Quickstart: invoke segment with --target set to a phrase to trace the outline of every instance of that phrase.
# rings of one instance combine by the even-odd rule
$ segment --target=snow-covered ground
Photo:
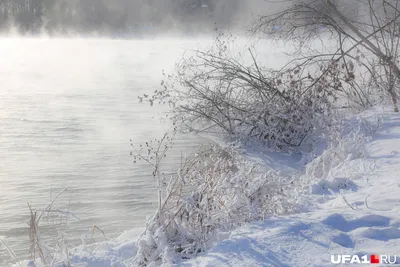
[[[399,252],[400,242],[400,115],[389,112],[382,112],[382,123],[377,131],[367,138],[357,135],[340,143],[338,147],[330,149],[308,165],[306,169],[300,170],[298,165],[292,165],[299,160],[272,153],[263,157],[263,164],[286,172],[290,166],[292,173],[302,172],[301,178],[305,186],[300,190],[302,206],[298,213],[275,217],[267,218],[262,222],[255,222],[244,226],[229,234],[206,253],[177,265],[182,267],[205,266],[331,266],[331,255],[357,255],[361,260],[370,259],[370,255],[391,255],[391,262]],[[73,266],[102,267],[118,267],[129,266],[130,259],[134,256],[136,250],[134,236],[138,233],[126,232],[114,241],[78,248],[73,252],[76,256],[72,257]],[[256,153],[248,157],[256,157]],[[399,256],[396,263],[400,263]]]
[[[368,156],[360,158],[351,156],[330,170],[323,183],[317,180],[311,188],[314,193],[307,196],[309,203],[315,203],[315,207],[306,212],[286,216],[270,218],[264,221],[251,224],[234,231],[228,239],[223,241],[204,255],[180,265],[185,267],[194,266],[325,266],[331,266],[331,256],[340,254],[347,255],[368,255],[400,255],[400,114],[386,114],[384,115],[384,123],[370,141],[365,144]],[[333,190],[338,186],[342,190]]]

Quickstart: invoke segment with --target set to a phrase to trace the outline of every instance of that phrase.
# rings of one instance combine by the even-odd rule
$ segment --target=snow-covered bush
[[[316,179],[321,180],[325,179],[329,177],[331,171],[347,160],[352,160],[360,158],[364,158],[368,156],[365,145],[367,138],[359,134],[355,134],[343,140],[338,140],[337,144],[326,150],[325,150],[323,154],[315,159],[307,165],[306,170],[305,176],[311,179]]]
[[[293,60],[280,70],[275,70],[265,67],[269,62],[262,63],[256,58],[257,52],[251,46],[243,52],[235,52],[237,42],[233,37],[221,34],[209,49],[191,51],[178,62],[174,73],[165,77],[160,90],[156,90],[153,95],[143,95],[139,100],[148,101],[152,106],[155,102],[171,104],[172,110],[168,115],[181,130],[192,132],[216,131],[245,142],[254,141],[259,144],[283,151],[295,151],[304,150],[303,142],[314,135],[320,135],[323,130],[327,133],[337,123],[335,116],[338,112],[346,113],[366,109],[386,100],[384,90],[377,86],[376,70],[381,69],[378,64],[373,69],[365,51],[361,49],[348,50],[345,56],[332,57],[331,51],[325,51],[317,45],[310,45],[308,51],[301,54],[295,54]]]
[[[331,136],[331,141],[330,146],[325,149],[321,155],[309,154],[310,159],[305,169],[305,173],[299,178],[299,183],[307,188],[311,188],[311,193],[318,194],[328,194],[339,191],[343,189],[355,189],[357,187],[351,179],[355,174],[360,175],[373,169],[373,160],[368,162],[369,155],[365,145],[371,139],[371,135],[381,126],[381,118],[375,114],[366,111],[366,113],[344,120],[340,125],[336,133]],[[355,162],[360,160],[359,164]],[[362,115],[366,115],[364,119]]]
[[[343,92],[351,101],[356,100],[357,104],[371,105],[370,96],[382,95],[390,101],[394,112],[399,112],[398,102],[399,98],[398,89],[400,74],[399,56],[400,40],[398,32],[398,26],[400,21],[398,1],[394,0],[366,0],[348,4],[344,1],[323,0],[319,1],[297,0],[288,0],[287,5],[277,12],[259,17],[254,23],[251,31],[273,38],[282,39],[290,41],[295,40],[299,46],[293,55],[293,60],[304,66],[332,63],[339,65],[346,75],[347,79],[336,79],[337,89],[345,82],[348,86]],[[311,44],[317,40],[323,40],[322,48],[329,46],[330,50],[315,49]],[[358,73],[353,70],[356,64],[364,69]],[[317,79],[324,79],[326,73],[322,71]],[[367,83],[359,83],[359,79],[364,77]],[[276,25],[282,25],[280,31],[275,30]]]
[[[83,265],[74,265],[71,261],[71,247],[68,241],[66,231],[66,226],[71,219],[79,219],[74,214],[67,209],[63,209],[56,207],[55,203],[60,196],[68,190],[66,188],[56,195],[47,206],[41,209],[34,209],[28,204],[30,212],[30,217],[28,221],[29,231],[30,257],[30,261],[19,261],[17,257],[7,245],[9,252],[12,259],[17,263],[12,266],[25,267],[77,267]],[[51,232],[52,236],[48,237],[48,236],[41,235],[41,229],[45,227],[52,230]]]
[[[161,90],[156,90],[154,95],[139,97],[143,101],[149,101],[152,106],[154,102],[168,103],[173,107],[170,115],[181,129],[194,132],[216,130],[243,141],[256,141],[273,148],[281,150],[293,150],[299,147],[306,136],[310,135],[315,129],[326,127],[326,120],[331,111],[331,103],[336,99],[333,90],[335,81],[331,72],[327,72],[326,79],[315,80],[317,76],[300,66],[293,66],[281,71],[274,71],[263,66],[256,59],[254,49],[250,48],[244,53],[234,53],[232,49],[236,43],[233,37],[221,34],[210,49],[192,51],[192,56],[185,57],[177,64],[175,73],[169,76],[163,81]],[[325,66],[328,70],[333,68],[334,64]]]
[[[138,251],[134,260],[134,265],[146,266],[163,263],[168,264],[190,257],[207,249],[213,241],[214,237],[221,231],[228,231],[246,222],[262,219],[267,215],[285,213],[291,211],[295,208],[295,198],[289,193],[293,186],[293,181],[289,176],[285,179],[281,177],[274,171],[263,170],[242,158],[235,150],[214,145],[203,149],[193,156],[188,157],[176,174],[169,178],[168,182],[160,188],[160,200],[159,207],[155,215],[148,223],[145,231],[140,237],[137,242]],[[155,177],[159,181],[156,185],[161,185],[168,179],[158,172]],[[151,154],[138,156],[151,160],[160,164]]]

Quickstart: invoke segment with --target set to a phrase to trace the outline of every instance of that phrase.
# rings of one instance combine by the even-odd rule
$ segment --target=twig
[[[37,220],[39,222],[44,213],[45,212],[51,208],[54,203],[64,192],[68,190],[68,188],[63,189],[61,192],[60,191],[57,195],[46,208],[42,211]]]
[[[100,231],[103,235],[105,239],[105,240],[109,240],[108,239],[105,234],[104,231],[95,225],[93,226],[92,235],[92,241],[95,242],[94,237],[94,232],[96,229]]]
[[[17,262],[17,264],[21,267],[23,267],[20,262],[19,262],[15,253],[14,252],[3,239],[0,238],[0,243],[1,243],[5,246],[7,251],[12,259]]]
[[[345,197],[346,196],[342,196],[343,199],[348,206],[353,210],[358,210],[358,208],[356,208],[349,204],[349,203]]]

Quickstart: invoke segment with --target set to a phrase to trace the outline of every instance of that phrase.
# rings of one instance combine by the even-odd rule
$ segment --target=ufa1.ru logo
[[[395,255],[366,255],[362,256],[356,255],[331,255],[331,263],[336,264],[396,264],[397,262],[397,256]]]

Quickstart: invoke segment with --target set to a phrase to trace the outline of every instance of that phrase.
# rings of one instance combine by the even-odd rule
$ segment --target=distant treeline
[[[13,29],[22,34],[37,34],[43,32],[50,34],[77,33],[87,33],[96,32],[102,34],[133,34],[151,32],[160,32],[170,30],[175,30],[187,32],[200,32],[212,29],[215,22],[220,27],[226,27],[234,21],[235,15],[240,9],[238,0],[0,0],[0,31],[5,32]]]

